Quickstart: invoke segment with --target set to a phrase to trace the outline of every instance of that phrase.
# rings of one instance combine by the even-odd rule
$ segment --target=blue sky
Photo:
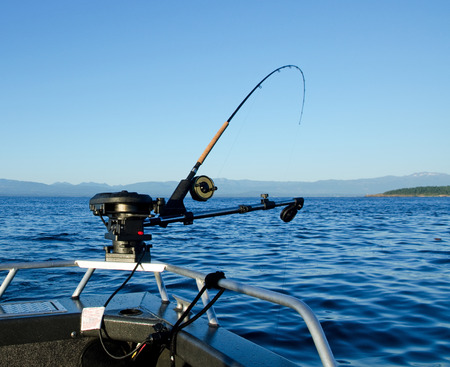
[[[0,178],[44,182],[105,182],[111,184],[126,184],[135,182],[177,180],[185,177],[215,133],[251,89],[269,72],[285,64],[297,64],[306,76],[306,102],[302,122],[298,124],[302,94],[301,75],[289,68],[270,78],[238,114],[199,172],[214,177],[311,181],[326,179],[348,179],[410,174],[423,171],[450,173],[450,1],[226,1],[59,1],[3,1],[0,5]]]

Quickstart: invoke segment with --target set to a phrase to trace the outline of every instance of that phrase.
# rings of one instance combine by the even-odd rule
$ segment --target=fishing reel
[[[203,176],[197,176],[193,178],[190,189],[191,198],[197,201],[205,201],[209,200],[217,189],[212,179],[206,176],[202,175]]]

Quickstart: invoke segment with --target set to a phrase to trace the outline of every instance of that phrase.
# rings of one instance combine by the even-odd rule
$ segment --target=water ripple
[[[290,224],[281,223],[276,212],[263,212],[198,221],[193,226],[173,225],[166,229],[154,228],[152,257],[157,260],[208,272],[222,270],[230,278],[295,296],[305,301],[318,315],[339,364],[343,366],[450,366],[450,312],[448,307],[450,290],[450,198],[306,198],[304,208]],[[2,198],[0,209],[0,261],[62,260],[83,257],[103,259],[102,247],[106,244],[103,224],[88,211],[88,198]],[[298,362],[301,366],[315,366],[319,364],[313,343],[302,320],[294,311],[226,291],[217,303],[216,310],[222,326]],[[5,295],[6,299],[39,298],[45,290],[58,295],[71,294],[83,273],[76,269],[45,272],[36,270],[27,275],[19,273]],[[126,274],[98,271],[85,292],[89,294],[110,293],[122,282]],[[195,283],[170,274],[164,274],[168,291],[192,300],[197,290]],[[135,276],[124,291],[156,290],[153,278],[141,273]],[[213,199],[211,205],[218,208],[233,207],[248,201],[241,199]],[[202,204],[189,201],[187,207],[200,208]]]

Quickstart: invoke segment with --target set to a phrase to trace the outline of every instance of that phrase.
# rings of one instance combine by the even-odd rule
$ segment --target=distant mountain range
[[[262,193],[269,193],[271,197],[312,196],[358,196],[371,195],[397,189],[424,186],[445,186],[450,185],[450,174],[423,172],[405,176],[389,176],[367,179],[341,180],[322,180],[314,182],[291,182],[214,179],[215,185],[219,188],[214,196],[231,197],[258,196]],[[179,182],[174,181],[160,182],[146,182],[117,186],[95,183],[83,183],[76,185],[65,183],[55,183],[50,185],[41,183],[3,179],[0,179],[0,196],[64,196],[89,197],[101,192],[114,192],[124,190],[148,194],[154,198],[159,197],[169,197]]]

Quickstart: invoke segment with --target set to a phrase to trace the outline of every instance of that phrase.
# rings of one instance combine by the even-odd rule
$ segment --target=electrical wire
[[[114,359],[119,360],[125,359],[134,355],[147,341],[143,341],[143,342],[138,344],[135,349],[128,353],[122,356],[117,356],[113,354],[109,351],[104,343],[102,333],[102,328],[105,323],[102,316],[101,326],[98,330],[98,334],[100,342],[106,354],[110,357]],[[133,276],[139,266],[142,260],[145,255],[145,251],[144,250],[140,258],[137,262],[133,270],[120,286],[112,293],[103,306],[106,308],[107,306],[118,292],[125,287],[125,286]],[[105,332],[106,334],[106,329]]]
[[[216,272],[208,274],[205,278],[205,284],[194,299],[173,326],[169,337],[170,343],[170,359],[171,367],[175,367],[176,339],[179,331],[192,323],[202,316],[203,314],[207,312],[223,293],[226,290],[218,285],[218,281],[225,278],[224,272]],[[187,321],[183,323],[182,322],[189,314],[195,305],[206,290],[211,288],[215,288],[219,290],[213,299],[201,310],[193,317]]]

